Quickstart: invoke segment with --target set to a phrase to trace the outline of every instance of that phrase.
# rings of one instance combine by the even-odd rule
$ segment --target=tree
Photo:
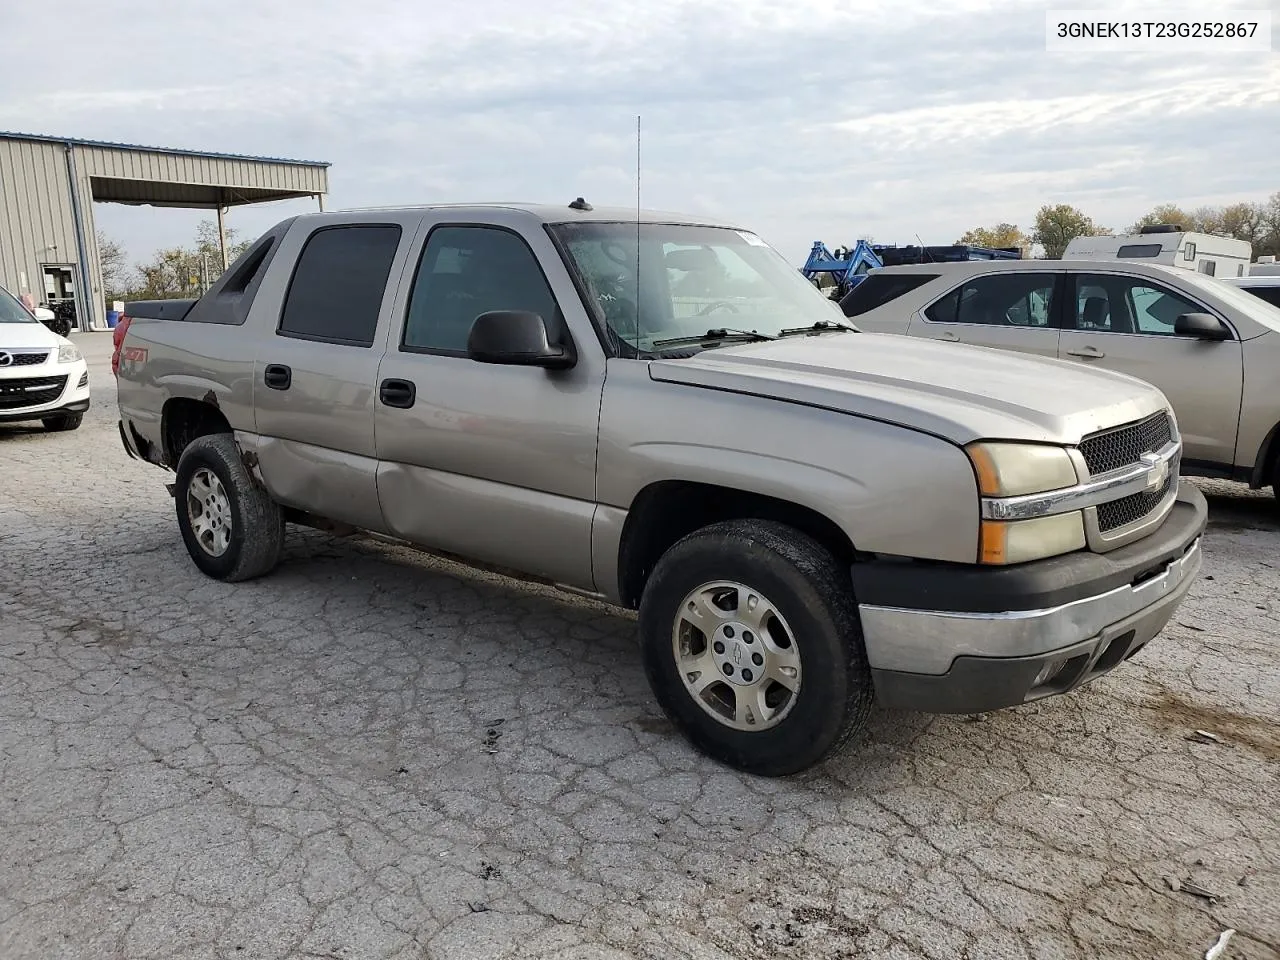
[[[1280,257],[1280,191],[1270,197],[1267,203],[1261,210],[1260,238],[1254,249],[1254,255],[1271,255]]]
[[[1226,206],[1220,210],[1220,228],[1223,233],[1236,239],[1245,240],[1254,245],[1265,239],[1266,207],[1259,203],[1242,202]]]
[[[122,299],[130,285],[130,270],[127,263],[127,255],[122,245],[99,231],[96,237],[104,297],[108,301]]]
[[[207,258],[211,267],[216,263],[216,270],[214,277],[222,271],[219,239],[216,222],[205,220],[198,225],[196,235],[196,253]],[[234,228],[226,227],[227,249],[227,264],[229,265],[252,244],[252,240],[239,240],[240,232]]]
[[[202,294],[223,272],[218,232],[215,221],[206,220],[197,225],[195,246],[165,248],[154,253],[150,261],[137,264],[130,278],[122,268],[120,274],[119,293],[114,299],[162,299],[196,297]],[[227,227],[227,260],[228,266],[252,244],[253,240],[241,240],[239,232]],[[101,236],[99,240],[100,256],[103,262],[104,286],[111,289],[106,280],[106,252],[109,248],[123,261],[124,254],[117,244]]]
[[[1024,249],[1030,246],[1031,239],[1014,224],[1002,222],[992,227],[977,227],[969,230],[958,239],[956,244],[993,248],[1010,248],[1015,247]]]
[[[1112,231],[1099,226],[1081,210],[1068,204],[1043,205],[1037,212],[1035,219],[1035,228],[1032,239],[1044,248],[1046,258],[1060,259],[1071,240],[1081,236],[1110,235]]]
[[[1187,230],[1198,230],[1196,216],[1187,212],[1175,204],[1165,203],[1157,206],[1129,227],[1128,232],[1132,234],[1139,234],[1143,227],[1165,224],[1177,225]]]
[[[149,262],[137,264],[140,285],[129,295],[134,299],[161,299],[182,298],[198,296],[202,290],[204,277],[200,258],[194,251],[178,247],[157,251]]]

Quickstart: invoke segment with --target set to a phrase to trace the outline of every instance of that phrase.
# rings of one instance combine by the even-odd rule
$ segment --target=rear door
[[[1233,466],[1243,381],[1242,350],[1240,340],[1208,341],[1176,336],[1173,323],[1181,313],[1217,313],[1164,283],[1143,277],[1101,272],[1072,274],[1067,326],[1061,334],[1060,351],[1063,359],[1130,374],[1153,384],[1164,392],[1174,409],[1183,438],[1185,459],[1221,468]]]
[[[573,338],[565,311],[574,311],[581,330],[590,328],[578,294],[550,238],[542,231],[522,231],[489,223],[439,222],[432,226],[414,254],[415,266],[397,309],[398,323],[381,364],[375,418],[379,464],[377,486],[388,529],[397,536],[477,561],[579,587],[592,588],[591,531],[595,508],[596,443],[605,370],[603,353],[596,339],[576,338],[577,365],[565,371],[475,362],[465,353],[469,333],[476,316],[495,309],[538,312],[559,338]]]
[[[254,400],[259,468],[269,489],[281,503],[375,531],[385,531],[377,497],[374,407],[377,370],[390,326],[390,311],[400,273],[421,214],[399,214],[384,219],[316,220],[313,229],[290,234],[277,257],[277,263],[294,263],[291,276],[279,278],[273,290],[262,289],[253,309],[270,311],[272,322],[262,331],[254,366]]]
[[[987,274],[971,277],[928,305],[910,320],[909,335],[984,346],[1050,357],[1057,357],[1059,334],[1057,312],[1063,276],[1061,272],[1021,270]]]

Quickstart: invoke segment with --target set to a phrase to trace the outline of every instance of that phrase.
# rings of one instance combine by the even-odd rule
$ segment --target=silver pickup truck
[[[1162,392],[1135,378],[1001,352],[861,333],[754,232],[693,217],[593,209],[581,199],[565,206],[446,206],[297,216],[261,236],[200,300],[131,303],[116,339],[121,438],[129,454],[173,471],[177,521],[191,559],[207,575],[231,582],[265,574],[278,563],[287,523],[374,533],[638,610],[642,658],[657,701],[695,745],[720,761],[767,776],[795,772],[818,762],[863,725],[871,703],[934,712],[982,712],[1066,692],[1118,666],[1159,634],[1200,570],[1205,498],[1178,478],[1181,444],[1175,418]]]

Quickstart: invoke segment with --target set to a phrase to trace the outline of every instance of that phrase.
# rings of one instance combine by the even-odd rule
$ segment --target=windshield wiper
[[[656,340],[652,342],[652,346],[657,347],[687,343],[734,340],[740,340],[749,342],[768,341],[778,339],[774,336],[751,331],[728,328],[713,328],[700,335],[690,335]]]
[[[828,320],[819,320],[808,326],[784,329],[780,331],[779,336],[789,336],[799,334],[832,330],[846,332],[860,332],[856,326]]]

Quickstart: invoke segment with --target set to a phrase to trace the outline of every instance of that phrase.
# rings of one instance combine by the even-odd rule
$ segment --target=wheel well
[[[621,540],[619,563],[619,585],[623,604],[637,608],[646,583],[657,562],[670,546],[693,531],[717,522],[735,519],[771,520],[788,525],[806,534],[828,549],[842,565],[852,564],[856,552],[848,536],[829,518],[809,508],[768,496],[712,485],[680,481],[664,481],[650,485],[638,494],[628,514]]]
[[[186,398],[174,398],[165,403],[162,413],[162,427],[163,449],[166,464],[175,469],[182,452],[193,440],[206,435],[232,432],[232,428],[222,413],[213,403]]]
[[[1264,441],[1259,462],[1260,469],[1255,472],[1252,478],[1257,480],[1257,486],[1264,487],[1277,481],[1277,464],[1280,460],[1280,422],[1269,431]],[[1280,489],[1276,493],[1280,497]]]

